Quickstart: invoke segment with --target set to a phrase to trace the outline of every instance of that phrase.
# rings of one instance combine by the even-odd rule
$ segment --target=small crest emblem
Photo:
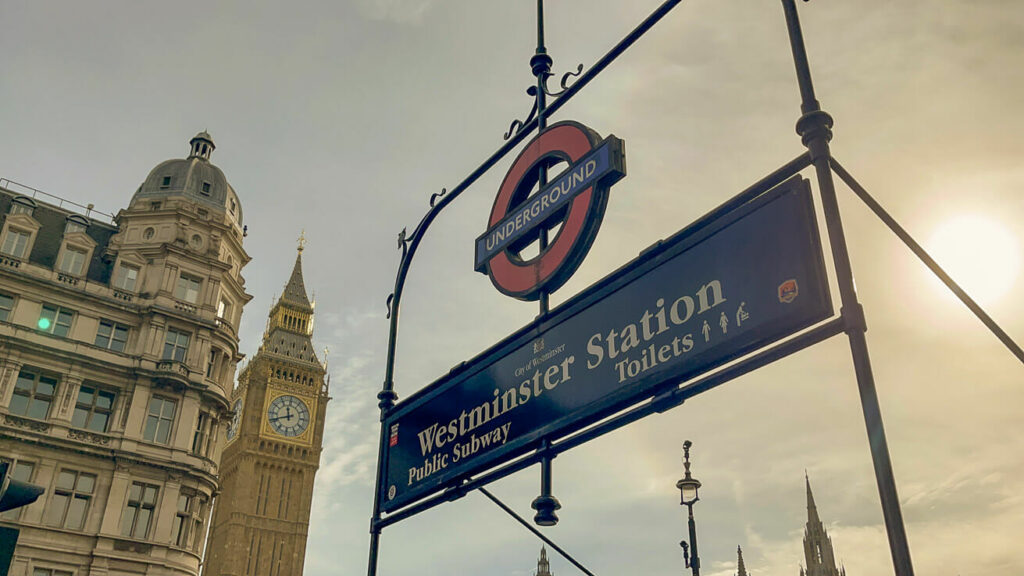
[[[535,354],[539,353],[545,349],[545,344],[543,338],[540,338],[533,342],[533,351]]]
[[[788,304],[795,300],[798,295],[799,291],[798,285],[796,279],[789,279],[778,286],[778,297],[780,302]]]
[[[388,499],[391,500],[395,498],[397,490],[395,485],[390,485],[388,491]]]
[[[398,423],[396,423],[391,426],[390,432],[389,443],[389,447],[397,446],[398,442]]]

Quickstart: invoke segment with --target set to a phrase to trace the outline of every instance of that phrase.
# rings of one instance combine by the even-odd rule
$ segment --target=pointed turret
[[[292,273],[281,297],[282,300],[286,300],[290,303],[303,308],[307,308],[312,312],[312,306],[306,292],[302,270],[302,254],[304,249],[305,239],[304,232],[300,237],[298,251]]]
[[[308,297],[304,282],[302,268],[302,255],[305,243],[304,233],[300,238],[294,267],[284,290],[270,311],[267,328],[261,349],[267,352],[283,355],[299,361],[317,365],[318,372],[324,373],[324,368],[317,359],[311,340],[314,321],[314,305]]]
[[[808,516],[808,522],[820,522],[809,481],[809,477],[806,471],[805,472],[806,493]]]
[[[546,552],[546,548],[542,545],[540,556],[537,567],[536,576],[554,576],[550,571],[550,567]]]
[[[738,563],[737,576],[749,576],[746,570],[744,561],[741,547],[737,545]]]
[[[801,568],[801,574],[808,576],[841,576],[840,571],[837,569],[831,540],[820,520],[809,482],[809,478],[805,472],[808,518],[805,529],[804,542],[805,560],[807,565],[805,570]]]

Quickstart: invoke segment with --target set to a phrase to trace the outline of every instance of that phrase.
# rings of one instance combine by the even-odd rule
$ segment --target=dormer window
[[[36,206],[34,201],[28,197],[20,196],[13,199],[11,208],[10,209],[10,214],[25,214],[31,217]]]
[[[74,276],[80,276],[83,271],[86,259],[88,255],[87,251],[72,247],[67,245],[62,253],[58,268],[60,272]]]
[[[172,178],[169,176],[163,176],[160,188],[162,189],[166,189],[170,188]]]
[[[211,184],[208,182],[203,182],[201,188],[201,194],[205,196],[210,196],[211,190]]]
[[[88,225],[88,221],[81,217],[73,215],[68,218],[65,228],[65,235],[66,235],[78,232],[85,232]]]
[[[4,254],[20,259],[25,258],[31,234],[26,231],[10,228],[7,232],[0,250]]]
[[[234,199],[232,198],[233,199],[229,199],[229,209],[231,214],[234,215],[236,211],[236,203]]]
[[[86,227],[86,226],[78,222],[68,220],[66,224],[65,231],[65,235],[70,234],[78,232],[84,232]]]

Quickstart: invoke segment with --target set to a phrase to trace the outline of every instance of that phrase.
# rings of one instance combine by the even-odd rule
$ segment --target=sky
[[[316,299],[315,342],[330,349],[331,399],[304,569],[308,576],[365,574],[378,430],[376,395],[383,381],[387,326],[385,303],[398,262],[397,233],[417,225],[432,194],[454,186],[500,146],[510,122],[529,111],[536,4],[529,1],[364,0],[291,2],[65,2],[6,0],[0,3],[0,176],[109,213],[121,209],[154,165],[187,154],[189,138],[205,128],[218,144],[211,160],[223,169],[244,205],[251,262],[243,271],[252,299],[241,323],[241,351],[251,356],[258,348],[268,309],[287,281],[300,231],[306,230],[305,280]],[[597,574],[679,574],[685,518],[674,483],[682,474],[681,443],[692,439],[693,474],[704,483],[695,511],[704,575],[732,576],[740,544],[749,570],[759,576],[796,575],[802,561],[805,470],[836,552],[850,575],[893,573],[848,344],[836,337],[571,451],[554,460],[554,495],[561,501],[560,524],[543,531]],[[819,101],[835,119],[833,153],[905,228],[958,277],[1014,339],[1024,341],[1024,139],[1024,10],[1016,0],[814,2],[798,2]],[[860,299],[867,313],[867,338],[914,564],[919,574],[1009,576],[1024,573],[1024,368],[846,188],[839,186],[839,199]],[[694,0],[683,3],[557,113],[554,120],[574,119],[627,142],[628,176],[614,187],[594,246],[575,276],[552,299],[556,306],[803,151],[794,129],[800,102],[779,2]],[[441,214],[423,243],[409,275],[398,344],[396,391],[404,398],[533,319],[537,306],[504,297],[472,265],[473,240],[483,232],[508,156]],[[478,493],[385,529],[379,575],[466,574],[525,576],[535,569],[540,542]],[[547,2],[547,43],[556,74],[592,64],[657,6],[655,1],[559,0]],[[526,517],[540,486],[536,466],[495,483],[489,489]],[[551,554],[555,574],[577,573],[564,559]]]

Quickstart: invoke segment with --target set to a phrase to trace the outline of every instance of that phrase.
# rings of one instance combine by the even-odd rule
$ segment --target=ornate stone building
[[[315,473],[319,466],[328,393],[325,377],[326,367],[318,360],[312,341],[314,308],[307,296],[302,273],[302,239],[290,279],[281,297],[270,311],[267,329],[258,352],[240,373],[239,382],[232,396],[234,418],[229,427],[221,468],[222,493],[216,504],[204,572],[205,576],[302,576]]]
[[[211,502],[218,489],[218,465],[231,410],[229,400],[239,355],[236,328],[248,296],[240,271],[249,259],[242,245],[244,234],[240,201],[220,169],[209,162],[215,144],[205,131],[193,138],[188,158],[167,160],[153,169],[122,211],[104,221],[95,211],[4,180],[0,187],[0,457],[13,461],[13,476],[47,488],[35,504],[2,515],[0,523],[19,527],[21,532],[11,568],[12,576],[198,575]]]

